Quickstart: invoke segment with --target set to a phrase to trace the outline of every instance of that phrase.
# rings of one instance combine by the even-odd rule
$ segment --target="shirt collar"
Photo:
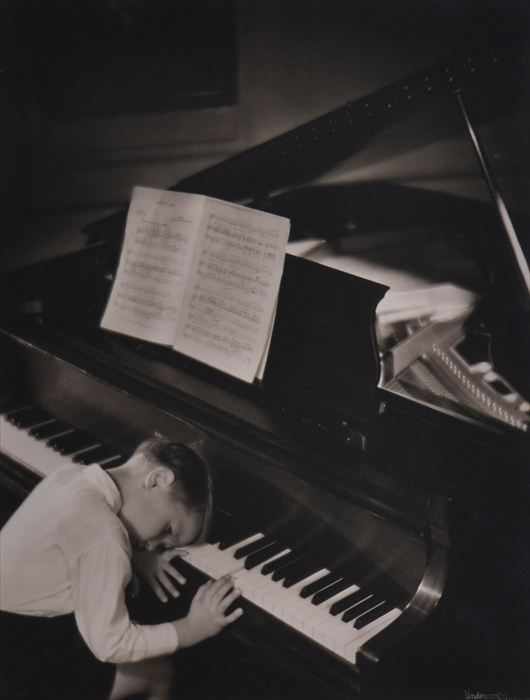
[[[97,464],[93,464],[83,469],[83,476],[104,498],[114,513],[118,513],[121,507],[122,503],[121,495],[116,484],[108,474]]]

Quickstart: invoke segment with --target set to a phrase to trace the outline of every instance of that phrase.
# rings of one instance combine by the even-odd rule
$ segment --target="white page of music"
[[[248,382],[252,382],[256,376],[271,330],[272,319],[282,274],[290,223],[286,218],[211,198],[206,198],[202,219],[181,315],[178,322],[174,348],[181,352]]]
[[[144,187],[135,187],[128,212],[124,243],[112,291],[101,323],[102,327],[160,344],[173,345],[177,320],[183,300],[186,282],[193,255],[194,238],[200,221],[204,203],[204,196],[173,192]]]

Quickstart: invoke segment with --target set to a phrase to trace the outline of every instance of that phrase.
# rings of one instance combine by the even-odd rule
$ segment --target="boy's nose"
[[[162,548],[167,549],[172,548],[178,545],[178,540],[177,536],[173,535],[166,535],[162,540],[161,544]]]

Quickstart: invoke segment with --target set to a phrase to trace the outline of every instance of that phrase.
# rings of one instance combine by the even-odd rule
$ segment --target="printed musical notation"
[[[187,273],[193,252],[192,240],[198,203],[190,196],[177,197],[170,200],[160,196],[157,190],[135,188],[127,220],[126,233],[115,282],[102,322],[103,327],[163,344],[172,344],[174,335],[174,327],[183,298]]]
[[[272,315],[279,287],[288,233],[285,219],[217,200],[208,200],[203,222],[201,242],[198,246],[186,301],[181,318],[179,348],[209,364],[222,362],[227,371],[255,376],[259,362],[265,350],[271,326]]]
[[[288,219],[219,200],[197,195],[143,188],[135,188],[129,212],[124,243],[115,282],[101,325],[105,328],[171,346],[176,350],[247,381],[252,381],[263,366],[272,330],[273,316],[281,278],[289,227]]]

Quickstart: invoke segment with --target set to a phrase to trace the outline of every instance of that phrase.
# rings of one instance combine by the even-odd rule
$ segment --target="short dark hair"
[[[136,449],[134,454],[142,457],[155,466],[163,466],[171,470],[175,477],[175,485],[179,490],[179,496],[189,509],[196,512],[202,516],[202,527],[197,541],[203,541],[207,533],[212,516],[213,498],[213,484],[209,464],[194,449],[184,443],[174,442],[166,438],[157,436],[144,440]]]

